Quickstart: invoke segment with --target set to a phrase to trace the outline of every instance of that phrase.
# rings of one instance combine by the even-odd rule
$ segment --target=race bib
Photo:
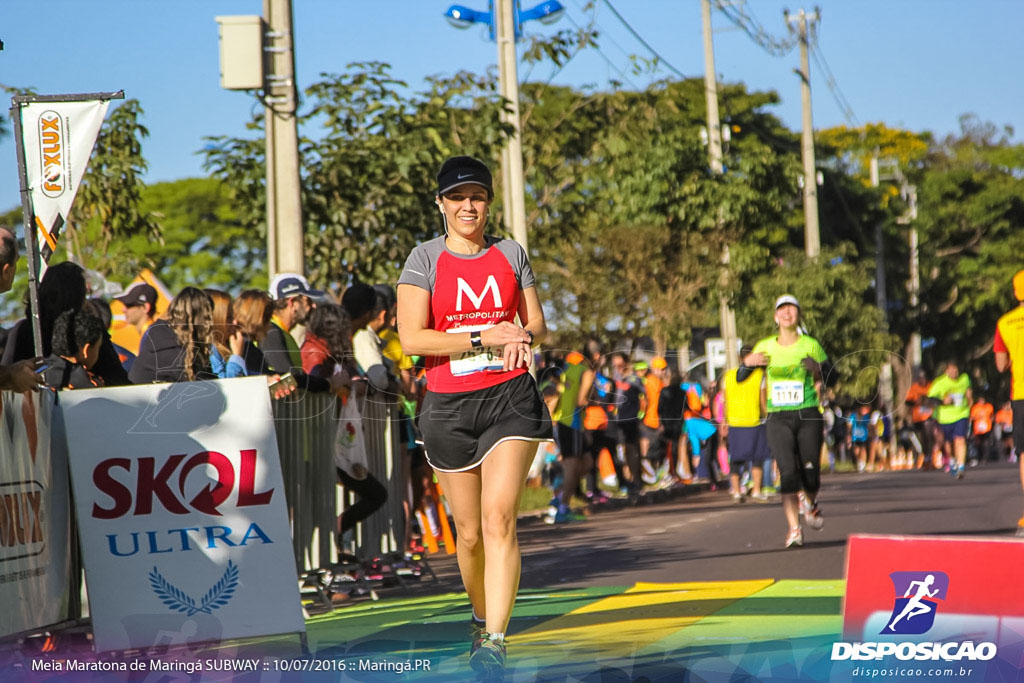
[[[771,382],[771,389],[772,405],[776,407],[797,406],[801,405],[804,401],[804,382],[797,380],[780,381]]]
[[[960,407],[964,405],[965,399],[965,394],[961,393],[954,393],[949,395],[953,406]]]
[[[485,371],[503,371],[503,347],[481,347],[450,355],[450,369],[453,376],[462,376]],[[478,325],[447,329],[447,333],[461,333],[486,330],[492,325]]]

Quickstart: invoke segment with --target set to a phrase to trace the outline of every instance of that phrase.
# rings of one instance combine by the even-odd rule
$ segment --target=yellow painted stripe
[[[602,599],[515,635],[511,640],[515,645],[529,645],[530,656],[542,663],[629,657],[737,601],[772,584],[772,579],[747,581],[715,582],[696,582],[672,584],[638,584],[624,593]]]
[[[660,641],[649,645],[644,652],[649,654],[703,646],[770,641],[837,634],[841,631],[842,619],[840,602],[845,592],[845,580],[782,580],[705,618],[696,620],[686,627],[668,634]]]

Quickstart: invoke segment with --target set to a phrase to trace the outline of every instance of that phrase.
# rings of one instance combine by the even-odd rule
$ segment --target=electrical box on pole
[[[219,16],[215,18],[219,26],[220,64],[221,88],[233,90],[258,90],[264,88],[264,35],[266,31],[263,18],[257,15],[241,15],[239,16]]]

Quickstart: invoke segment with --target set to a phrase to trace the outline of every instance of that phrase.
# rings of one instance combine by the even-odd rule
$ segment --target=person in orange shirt
[[[1024,448],[1024,270],[1020,270],[1012,279],[1014,294],[1019,303],[1017,307],[1000,317],[997,323],[994,342],[995,364],[1000,372],[1011,371],[1011,393],[1013,445],[1020,463],[1020,474],[1022,486],[1024,488],[1024,459],[1019,457]],[[1024,537],[1024,515],[1017,524],[1017,537]]]
[[[909,389],[905,399],[907,405],[912,408],[912,414],[913,430],[917,435],[921,445],[921,452],[917,457],[916,469],[931,469],[935,447],[935,422],[933,418],[933,408],[927,400],[927,396],[931,386],[927,373],[922,368],[918,367],[915,374],[915,380]]]
[[[656,467],[660,465],[666,453],[665,444],[662,438],[663,432],[659,416],[658,405],[660,394],[665,385],[664,380],[667,364],[664,358],[657,356],[651,360],[648,368],[642,375],[643,382],[646,399],[646,406],[640,428],[640,452],[642,458],[648,458]]]
[[[994,406],[982,395],[977,402],[972,406],[970,415],[972,443],[974,456],[971,460],[973,464],[990,460],[994,451],[992,441],[993,433]]]

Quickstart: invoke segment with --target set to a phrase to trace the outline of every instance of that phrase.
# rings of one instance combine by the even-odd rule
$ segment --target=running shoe
[[[749,499],[755,503],[766,504],[772,502],[769,496],[763,492],[749,494]]]
[[[650,462],[646,459],[641,459],[641,477],[644,483],[648,485],[654,485],[658,480],[658,476]]]
[[[799,527],[795,529],[790,529],[786,537],[784,548],[790,548],[795,546],[799,547],[803,547],[803,536],[802,531]]]
[[[800,514],[804,517],[805,522],[810,526],[816,530],[821,530],[824,524],[824,520],[819,507],[817,503],[811,504],[809,498],[801,491],[799,495]]]
[[[547,514],[544,518],[545,523],[550,524],[557,524],[581,521],[587,520],[585,516],[575,512],[566,506],[560,506],[555,514]]]
[[[471,616],[470,624],[468,630],[471,641],[470,653],[471,657],[479,648],[483,640],[487,639],[486,624],[484,621],[479,621],[474,617]]]
[[[953,475],[955,479],[960,480],[964,478],[964,467],[965,466],[961,465],[953,468]]]
[[[1018,522],[1017,526],[1016,535],[1018,537],[1024,538],[1024,516]]]
[[[744,496],[741,492],[732,493],[732,500],[733,504],[742,504],[744,501]]]
[[[501,677],[504,672],[506,657],[506,646],[504,640],[493,640],[485,632],[484,636],[470,657],[470,667],[485,679]]]

